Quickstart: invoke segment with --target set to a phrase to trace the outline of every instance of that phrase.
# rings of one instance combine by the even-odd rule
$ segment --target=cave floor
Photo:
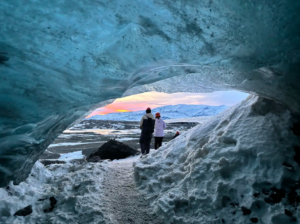
[[[139,155],[131,158],[109,162],[107,169],[107,173],[104,175],[103,186],[103,198],[101,198],[103,204],[105,208],[103,214],[105,219],[105,223],[110,224],[142,224],[163,224],[159,217],[152,213],[149,203],[144,198],[141,194],[135,187],[133,172],[133,162],[139,159]]]

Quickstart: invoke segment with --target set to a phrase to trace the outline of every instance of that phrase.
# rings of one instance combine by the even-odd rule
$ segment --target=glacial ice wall
[[[104,0],[99,1],[89,0],[76,1],[24,0],[0,0],[0,72],[1,76],[0,91],[0,187],[7,185],[12,179],[16,184],[25,179],[39,156],[55,137],[71,124],[99,103],[120,97],[127,90],[133,87],[149,84],[172,77],[194,73],[194,69],[203,71],[203,67],[209,67],[210,72],[202,72],[203,86],[212,86],[209,91],[216,89],[226,89],[230,83],[250,83],[245,89],[242,85],[239,89],[250,92],[257,92],[257,82],[260,89],[268,89],[266,97],[282,100],[299,113],[299,57],[300,53],[299,32],[299,19],[300,3],[296,0],[269,1],[251,0],[244,1],[200,0],[150,1]],[[176,91],[175,86],[166,84],[162,91]],[[254,76],[252,70],[269,68]],[[214,84],[213,74],[217,75],[220,85]]]
[[[290,111],[283,104],[278,104],[273,101],[255,96],[249,96],[247,99],[188,131],[171,141],[149,156],[140,160],[135,163],[135,179],[138,187],[151,202],[152,206],[157,214],[164,218],[166,224],[195,224],[212,223],[221,224],[225,223],[238,224],[258,223],[267,224],[285,224],[299,223],[300,215],[299,204],[300,206],[299,181],[300,176],[299,147],[300,142],[299,131],[295,127],[295,121]]]

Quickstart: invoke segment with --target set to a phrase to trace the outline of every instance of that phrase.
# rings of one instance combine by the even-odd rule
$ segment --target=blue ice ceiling
[[[299,95],[300,18],[299,20],[300,2],[296,0],[276,1],[246,0],[185,0],[140,1],[116,0],[67,0],[0,0],[0,76],[0,186],[5,186],[12,179],[16,184],[26,178],[34,163],[49,144],[67,127],[99,103],[122,96],[124,92],[133,87],[142,90],[142,86],[152,85],[161,91],[172,92],[185,88],[197,90],[196,82],[216,90],[237,89],[258,94],[288,105],[296,113],[300,112]]]

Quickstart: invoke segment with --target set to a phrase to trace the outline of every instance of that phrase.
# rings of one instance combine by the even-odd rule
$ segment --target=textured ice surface
[[[299,145],[299,136],[294,135],[291,129],[293,120],[289,111],[283,106],[268,100],[252,96],[240,104],[227,110],[185,133],[166,144],[150,156],[135,163],[135,179],[139,188],[151,200],[152,205],[159,214],[164,217],[167,223],[179,224],[226,223],[236,224],[251,223],[250,218],[257,218],[259,222],[265,224],[298,223],[300,218],[299,205],[299,182],[300,174],[299,165],[294,159],[294,146]],[[285,215],[285,209],[290,210],[298,221],[293,222],[291,217]],[[242,206],[251,210],[251,214],[243,215]],[[288,194],[281,199],[282,191]]]
[[[27,178],[34,163],[51,142],[65,129],[88,111],[121,96],[132,87],[147,84],[175,76],[192,74],[188,85],[184,85],[186,79],[179,79],[180,84],[172,79],[164,83],[159,83],[157,89],[168,92],[183,90],[198,91],[209,91],[232,88],[252,92],[283,102],[296,111],[300,112],[299,99],[299,20],[300,2],[296,0],[268,1],[255,0],[249,1],[198,0],[148,1],[106,0],[102,1],[88,0],[81,1],[23,0],[0,0],[0,72],[1,76],[0,91],[0,186],[4,186],[13,180],[17,183]],[[252,70],[262,68],[256,72]]]

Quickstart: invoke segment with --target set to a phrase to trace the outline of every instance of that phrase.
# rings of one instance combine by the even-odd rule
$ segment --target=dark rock
[[[57,199],[56,201],[55,197],[51,197],[49,198],[50,204],[50,208],[44,210],[45,214],[46,213],[53,211],[54,208],[57,203]]]
[[[26,207],[17,211],[14,215],[15,216],[26,216],[32,213],[32,206],[30,205]]]
[[[242,209],[241,207],[243,214],[243,215],[247,215],[251,214],[252,211],[249,209],[243,206],[242,205]]]
[[[222,223],[225,223],[225,221],[222,217]]]
[[[40,160],[41,163],[45,166],[47,166],[53,164],[65,164],[65,161],[55,160]]]
[[[257,192],[253,194],[253,197],[257,197],[261,194],[258,192]]]
[[[255,217],[250,219],[252,221],[250,222],[257,223],[258,223],[258,218]]]
[[[286,209],[285,210],[284,212],[286,213],[284,214],[290,217],[294,216],[292,215],[294,214],[290,211]]]
[[[88,162],[100,162],[101,160],[99,156],[93,156],[95,157],[88,158],[87,161]]]
[[[87,160],[96,156],[100,157],[102,159],[110,159],[112,160],[117,159],[121,159],[140,154],[140,152],[136,150],[121,142],[119,142],[115,140],[109,140],[108,142],[104,144],[96,151],[90,154],[87,158]]]

